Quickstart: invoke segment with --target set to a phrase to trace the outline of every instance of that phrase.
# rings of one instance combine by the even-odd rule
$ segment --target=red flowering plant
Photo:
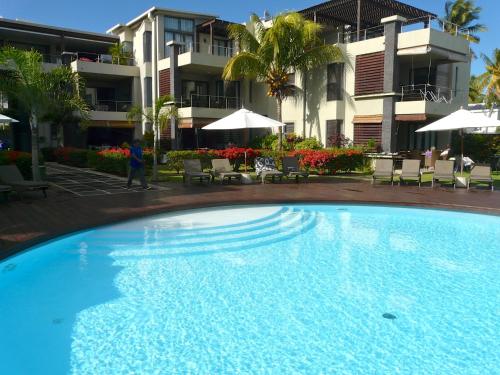
[[[340,171],[348,172],[353,170],[362,166],[363,162],[363,154],[361,150],[353,149],[328,149],[324,150],[298,150],[291,153],[291,155],[299,158],[303,167],[309,170],[316,170],[320,174],[326,174],[324,173],[334,174]]]
[[[15,164],[18,168],[23,176],[27,179],[31,179],[31,155],[30,153],[8,150],[10,151],[0,151],[0,165],[8,165]],[[41,159],[40,164],[43,164],[43,161]]]
[[[65,164],[77,167],[87,167],[88,161],[88,150],[84,149],[80,149],[71,147],[62,147],[54,150],[53,155],[55,159],[58,163]]]
[[[223,158],[223,159],[227,158],[233,166],[233,170],[239,170],[241,164],[245,162],[245,152],[246,154],[246,159],[247,165],[253,165],[255,158],[260,155],[260,151],[250,148],[230,147],[232,148],[228,148],[221,150],[214,150],[212,151],[215,156],[219,158]]]

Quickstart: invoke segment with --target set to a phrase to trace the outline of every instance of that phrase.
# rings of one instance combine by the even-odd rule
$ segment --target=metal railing
[[[177,104],[182,108],[188,107],[214,108],[219,109],[240,109],[240,99],[237,97],[215,96],[209,95],[200,95],[194,94],[187,98],[181,97]]]
[[[129,112],[132,106],[132,101],[125,101],[103,100],[99,100],[94,103],[89,103],[90,109],[95,111],[114,112]]]
[[[380,37],[384,35],[384,26],[382,25],[377,26],[360,30],[359,37],[358,39],[357,30],[349,30],[342,32],[337,32],[337,42],[346,44]]]
[[[117,57],[110,54],[102,54],[82,52],[77,52],[71,53],[65,52],[65,54],[72,54],[71,61],[79,61],[100,63],[120,65],[133,66],[134,64],[134,57]]]
[[[217,45],[211,45],[196,43],[189,43],[187,44],[181,45],[180,52],[181,54],[190,52],[207,54],[219,56],[230,57],[234,56],[236,51],[234,48],[221,46]]]
[[[415,85],[409,85],[401,86],[401,101],[427,101],[439,103],[450,103],[453,101],[454,91],[450,88],[446,87],[427,84],[419,84]]]
[[[424,16],[426,17],[421,17],[409,19],[402,24],[402,32],[406,32],[416,30],[430,28],[440,31],[449,33],[453,35],[457,35],[464,36],[468,37],[470,35],[469,30],[461,28],[460,26],[434,16]]]

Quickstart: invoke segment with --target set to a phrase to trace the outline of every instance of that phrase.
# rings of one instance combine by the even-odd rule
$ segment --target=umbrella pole
[[[463,157],[464,159],[464,133],[462,129],[461,132],[461,174],[463,177],[463,172],[464,162]]]
[[[244,162],[245,166],[244,168],[246,174],[247,171],[247,152],[245,149],[244,156]]]

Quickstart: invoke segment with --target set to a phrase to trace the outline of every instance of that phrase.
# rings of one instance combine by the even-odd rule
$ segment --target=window
[[[284,132],[286,134],[290,134],[294,133],[294,123],[292,122],[287,122],[289,123],[285,123]]]
[[[335,63],[327,65],[327,101],[343,100],[343,79],[344,63]]]
[[[290,90],[289,96],[295,96],[296,87],[295,82],[295,73],[292,73],[288,74],[288,79],[287,84]]]
[[[170,49],[166,44],[171,41],[175,41],[184,44],[187,48],[191,48],[194,40],[194,21],[190,19],[177,18],[166,16],[164,24],[165,32],[164,37],[165,47],[164,52],[166,57],[170,57]]]
[[[143,34],[143,44],[144,62],[151,62],[152,56],[152,32],[150,31],[145,31]]]
[[[345,142],[345,138],[343,134],[343,120],[326,120],[326,143],[327,147],[342,147],[346,146]]]
[[[152,78],[150,77],[145,77],[144,80],[144,91],[145,103],[146,107],[152,107],[152,82]]]

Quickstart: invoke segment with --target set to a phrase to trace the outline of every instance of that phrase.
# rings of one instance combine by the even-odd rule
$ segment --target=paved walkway
[[[46,169],[48,181],[54,186],[58,188],[69,192],[78,196],[84,197],[102,195],[123,194],[127,193],[140,192],[144,191],[137,180],[134,181],[132,187],[129,189],[126,188],[127,179],[125,178],[97,172],[89,169],[76,168],[55,163],[47,163]],[[149,191],[158,190],[169,190],[164,187],[153,185]]]
[[[161,190],[145,192],[133,192],[129,194],[105,194],[86,196],[55,187],[48,190],[49,197],[44,199],[37,193],[27,194],[22,201],[14,200],[7,203],[0,203],[0,259],[31,245],[66,233],[122,220],[182,209],[234,204],[305,202],[336,202],[388,204],[433,207],[437,208],[483,212],[500,216],[500,191],[455,189],[408,186],[372,185],[367,181],[357,181],[352,179],[330,178],[311,178],[311,182],[298,184],[293,182],[280,184],[230,185],[191,186],[187,188],[181,184],[164,184]]]

